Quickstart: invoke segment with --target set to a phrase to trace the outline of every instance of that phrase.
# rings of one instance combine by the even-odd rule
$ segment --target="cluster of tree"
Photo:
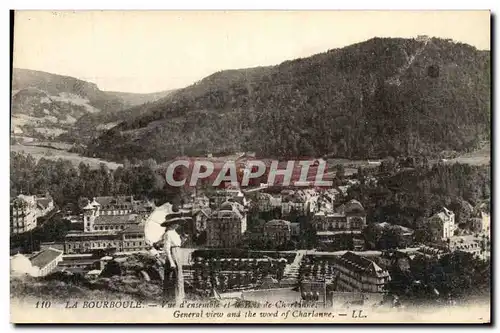
[[[119,195],[133,195],[139,199],[152,199],[162,203],[179,195],[179,189],[169,187],[154,160],[150,159],[134,165],[127,163],[111,171],[103,162],[98,169],[93,169],[82,161],[76,169],[70,161],[61,159],[55,161],[42,158],[37,161],[29,154],[11,152],[10,187],[11,198],[20,194],[29,194],[50,193],[57,205],[62,208],[68,205],[77,206],[81,197],[91,198],[96,196]]]
[[[363,237],[365,244],[368,249],[374,249],[383,250],[390,249],[405,248],[411,246],[414,239],[412,234],[407,236],[403,230],[395,226],[388,226],[384,228],[378,227],[374,224],[369,224],[363,231]]]
[[[475,257],[470,253],[460,251],[456,251],[439,258],[429,258],[422,256],[418,256],[410,261],[409,269],[402,269],[400,265],[394,265],[390,268],[391,280],[388,287],[390,292],[394,294],[407,297],[416,302],[434,300],[446,300],[450,297],[455,300],[465,299],[472,296],[489,296],[491,284],[491,269],[490,262]]]
[[[362,202],[367,214],[368,221],[379,222],[386,222],[397,225],[401,225],[415,230],[416,241],[428,241],[432,239],[432,227],[428,223],[428,218],[445,207],[451,210],[455,213],[457,223],[463,228],[472,229],[472,218],[476,212],[474,207],[485,200],[489,199],[491,191],[491,171],[490,166],[475,166],[455,163],[457,164],[435,164],[432,168],[420,167],[399,172],[386,177],[381,177],[376,184],[361,184],[353,186],[348,190],[347,200],[356,199]]]
[[[254,151],[263,156],[288,158],[329,155],[348,158],[379,158],[404,155],[435,155],[444,150],[462,151],[475,148],[490,135],[490,52],[479,51],[470,46],[433,38],[427,43],[410,39],[375,38],[368,41],[305,58],[285,62],[277,66],[216,73],[196,84],[176,92],[171,98],[143,106],[142,112],[113,128],[89,145],[88,152],[119,161],[124,156],[137,156],[142,159],[155,155],[159,162],[180,154],[199,154],[247,150]],[[415,55],[417,51],[421,51],[407,69],[409,55]],[[394,84],[395,75],[400,83]]]

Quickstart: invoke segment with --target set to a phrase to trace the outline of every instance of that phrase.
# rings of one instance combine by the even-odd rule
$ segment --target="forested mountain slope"
[[[141,111],[103,134],[89,146],[88,153],[109,159],[119,160],[134,157],[141,159],[155,158],[159,163],[177,155],[231,152],[246,150],[256,151],[261,156],[287,158],[327,154],[348,158],[380,158],[390,155],[436,154],[443,150],[467,151],[477,148],[482,140],[490,140],[490,53],[465,44],[434,38],[424,39],[375,38],[364,42],[305,58],[288,61],[276,66],[218,72],[189,87],[177,91],[168,97],[139,107]]]

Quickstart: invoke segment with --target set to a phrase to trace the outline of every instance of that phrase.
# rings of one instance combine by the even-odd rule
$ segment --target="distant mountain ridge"
[[[284,158],[327,155],[349,158],[382,158],[390,155],[437,154],[442,150],[468,151],[477,148],[482,140],[489,140],[491,123],[490,100],[490,52],[478,50],[469,45],[436,38],[374,38],[367,41],[305,58],[287,61],[275,66],[218,72],[189,87],[177,91],[168,98],[137,107],[142,110],[106,132],[90,144],[88,153],[108,159],[119,160],[133,157],[143,159],[154,157],[159,163],[175,156],[242,151],[256,151],[260,156]]]
[[[161,92],[149,94],[139,94],[101,91],[96,84],[67,76],[32,70],[14,68],[12,75],[12,134],[22,135],[44,139],[55,139],[62,135],[64,137],[70,131],[74,133],[86,132],[86,128],[78,128],[78,121],[81,117],[91,115],[98,118],[103,114],[114,114],[118,117],[120,111],[142,103],[153,101],[169,94],[170,92]],[[85,138],[75,136],[74,140],[78,141]],[[95,127],[93,122],[94,128],[90,129],[95,134]]]

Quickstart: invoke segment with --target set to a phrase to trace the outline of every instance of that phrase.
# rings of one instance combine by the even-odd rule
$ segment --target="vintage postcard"
[[[10,282],[12,323],[465,323],[490,324],[492,233],[490,227],[491,177],[491,98],[490,11],[15,11],[14,16],[10,149]]]

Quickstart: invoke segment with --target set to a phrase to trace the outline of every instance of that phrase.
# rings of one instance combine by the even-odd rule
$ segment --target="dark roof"
[[[97,226],[97,224],[103,225],[101,224],[122,224],[139,223],[138,216],[137,214],[129,214],[125,215],[101,215],[96,217],[94,222]]]
[[[102,206],[126,205],[130,205],[133,204],[133,197],[129,196],[115,196],[117,197],[111,196],[102,196],[100,197],[95,197],[94,200],[100,204]]]
[[[31,262],[33,266],[37,266],[41,269],[48,265],[58,257],[62,255],[63,251],[51,248],[49,248],[40,252],[31,258],[30,259]]]
[[[347,265],[352,270],[358,272],[368,273],[372,273],[372,275],[378,276],[387,275],[388,273],[383,271],[379,266],[372,261],[364,257],[358,255],[352,252],[348,251],[340,258],[341,262]]]
[[[49,204],[53,201],[51,200],[53,199],[44,197],[45,198],[37,198],[36,200],[38,205],[39,205],[44,209],[48,208]]]
[[[364,257],[358,255],[352,252],[348,251],[341,258],[359,266],[366,269],[370,266],[372,262],[368,259]]]
[[[145,226],[137,224],[139,225],[131,225],[126,228],[121,232],[123,233],[144,233],[144,227]]]

